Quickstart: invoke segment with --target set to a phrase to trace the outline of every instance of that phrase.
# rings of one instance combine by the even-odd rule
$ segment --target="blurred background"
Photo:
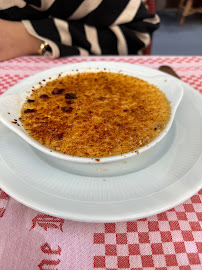
[[[202,0],[154,0],[154,2],[157,14],[161,17],[161,24],[160,28],[156,31],[153,37],[153,41],[151,53],[153,55],[202,55]],[[152,5],[152,1],[146,1],[151,5]]]

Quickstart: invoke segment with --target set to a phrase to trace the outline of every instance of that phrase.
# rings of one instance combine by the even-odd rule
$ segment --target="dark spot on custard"
[[[56,95],[63,93],[65,89],[61,88],[62,89],[58,88],[54,88],[52,92],[53,95],[55,95],[58,94]]]
[[[27,101],[28,103],[32,103],[36,101],[32,99],[28,99]]]
[[[65,96],[66,99],[76,99],[76,97],[77,99],[76,94],[72,93],[67,93]]]
[[[50,97],[49,96],[45,94],[42,94],[40,97],[41,99],[46,100]]]
[[[26,113],[33,113],[37,111],[34,109],[27,109],[23,112]]]
[[[62,110],[64,112],[70,112],[74,109],[71,107],[65,106],[67,107],[63,107]]]

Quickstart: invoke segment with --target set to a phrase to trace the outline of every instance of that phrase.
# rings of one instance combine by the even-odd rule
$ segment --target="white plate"
[[[131,220],[142,218],[162,212],[175,206],[187,199],[199,190],[202,186],[202,96],[189,86],[183,83],[184,95],[177,111],[175,120],[168,134],[158,145],[159,149],[158,153],[152,161],[148,164],[147,168],[122,176],[110,177],[106,178],[100,177],[86,177],[72,174],[55,167],[46,159],[47,155],[35,149],[11,131],[2,125],[0,125],[0,185],[2,189],[14,198],[24,204],[39,211],[55,216],[79,221],[98,222],[111,222]],[[30,87],[36,80],[41,81],[43,77],[41,73],[28,78],[7,91],[6,94],[16,94]],[[134,65],[133,68],[154,76],[162,75],[161,72],[143,67]],[[178,83],[178,79],[173,79]]]

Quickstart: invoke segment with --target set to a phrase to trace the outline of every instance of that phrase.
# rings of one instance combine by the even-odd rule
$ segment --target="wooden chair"
[[[180,21],[180,25],[183,25],[186,17],[197,12],[202,12],[202,6],[200,7],[195,7],[194,9],[193,5],[195,1],[193,0],[180,0],[180,5],[179,3],[178,12],[181,9],[183,9],[183,13],[181,18]]]

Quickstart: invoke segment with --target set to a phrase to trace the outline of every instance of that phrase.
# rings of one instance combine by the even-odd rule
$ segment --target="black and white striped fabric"
[[[149,14],[141,0],[0,0],[0,18],[15,21],[22,21],[25,27],[30,34],[40,39],[49,43],[52,51],[50,54],[51,57],[56,58],[61,56],[78,55],[121,55],[136,54],[150,43],[152,34],[159,27],[159,17],[154,14]]]

